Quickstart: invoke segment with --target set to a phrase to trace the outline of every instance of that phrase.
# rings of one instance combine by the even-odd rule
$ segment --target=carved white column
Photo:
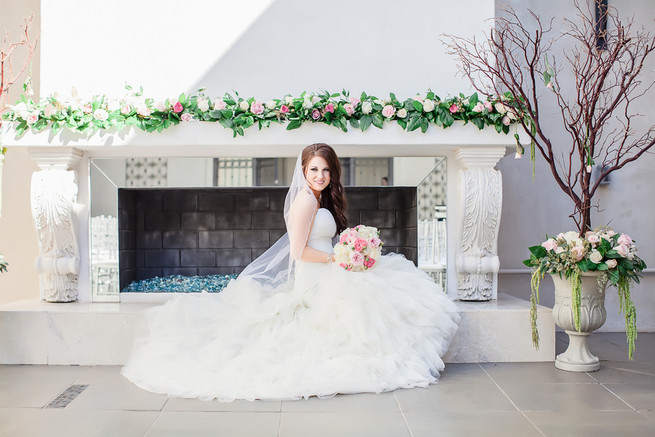
[[[34,148],[29,150],[30,155],[41,169],[32,175],[31,188],[31,202],[33,216],[39,242],[40,254],[36,260],[36,267],[39,274],[40,291],[41,299],[51,302],[69,302],[77,300],[78,292],[78,278],[80,261],[78,241],[76,231],[76,214],[77,186],[74,168],[82,155],[81,151],[70,147],[60,148]]]
[[[457,260],[458,296],[459,300],[486,301],[497,298],[497,277],[499,266],[497,244],[502,205],[502,179],[500,171],[494,169],[496,164],[505,154],[505,147],[472,147],[458,149],[455,157],[462,162],[463,168],[459,173],[459,184],[461,208],[461,222]]]

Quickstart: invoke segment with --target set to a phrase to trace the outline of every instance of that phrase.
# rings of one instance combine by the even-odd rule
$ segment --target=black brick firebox
[[[157,276],[227,274],[240,273],[244,267],[261,254],[284,234],[283,208],[287,187],[255,187],[247,188],[119,188],[118,193],[120,290],[132,282]],[[416,187],[345,187],[348,203],[347,217],[349,226],[364,224],[377,227],[385,244],[383,252],[400,252],[417,264],[417,240]]]

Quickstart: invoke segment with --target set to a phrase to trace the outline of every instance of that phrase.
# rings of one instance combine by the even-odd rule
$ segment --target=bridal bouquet
[[[351,228],[347,228],[339,235],[339,242],[334,246],[335,261],[345,270],[357,272],[367,270],[373,267],[381,255],[381,247],[383,244],[379,237],[379,232],[378,228],[361,225]]]

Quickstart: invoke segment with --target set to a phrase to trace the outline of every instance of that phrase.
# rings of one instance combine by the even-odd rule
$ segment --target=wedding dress
[[[219,294],[185,295],[147,311],[131,355],[122,373],[137,386],[150,391],[178,397],[222,400],[297,399],[313,396],[326,397],[339,393],[382,392],[400,388],[425,387],[435,382],[444,366],[442,358],[456,330],[459,317],[454,304],[429,277],[401,255],[391,254],[381,257],[375,267],[365,272],[347,272],[334,263],[325,264],[296,261],[294,280],[277,287],[274,291],[253,279],[235,280]],[[317,209],[307,245],[330,253],[336,228],[334,219],[328,209]]]

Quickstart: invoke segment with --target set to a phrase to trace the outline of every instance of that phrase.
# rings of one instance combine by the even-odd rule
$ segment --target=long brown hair
[[[347,204],[343,187],[340,180],[341,176],[341,166],[338,158],[332,147],[324,143],[316,143],[306,147],[303,151],[301,161],[302,162],[303,174],[306,174],[306,169],[309,162],[313,157],[318,156],[322,158],[327,162],[330,173],[330,182],[327,187],[323,190],[320,199],[320,207],[328,209],[332,214],[335,220],[337,227],[337,234],[347,228],[347,220],[344,213],[346,209]]]

